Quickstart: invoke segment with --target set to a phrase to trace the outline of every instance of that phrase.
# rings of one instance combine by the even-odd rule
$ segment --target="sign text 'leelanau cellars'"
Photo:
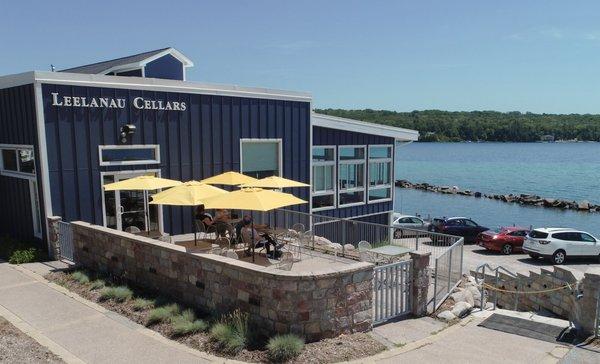
[[[52,97],[52,106],[71,107],[98,108],[112,108],[123,109],[126,105],[126,98],[96,97],[70,96],[60,96],[59,93],[51,93]],[[142,97],[134,97],[131,103],[136,109],[149,110],[163,110],[184,111],[188,108],[185,102],[174,101],[152,100],[145,99]]]

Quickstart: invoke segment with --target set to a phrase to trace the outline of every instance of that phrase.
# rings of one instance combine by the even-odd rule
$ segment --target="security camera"
[[[135,133],[136,130],[136,126],[131,124],[126,124],[121,127],[121,132],[127,134],[131,134]]]

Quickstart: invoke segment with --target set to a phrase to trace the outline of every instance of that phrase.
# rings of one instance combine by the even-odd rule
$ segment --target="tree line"
[[[393,126],[418,130],[420,134],[420,141],[485,141],[508,142],[529,142],[540,141],[542,136],[551,135],[556,140],[567,140],[600,141],[600,115],[584,114],[539,114],[527,112],[465,111],[455,112],[436,110],[429,110],[406,112],[367,109],[361,110],[327,109],[314,110],[319,113]]]

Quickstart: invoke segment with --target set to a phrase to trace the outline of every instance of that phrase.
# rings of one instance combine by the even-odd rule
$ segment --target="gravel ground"
[[[0,316],[0,363],[64,363],[60,358],[12,325]]]
[[[366,333],[357,333],[349,335],[344,335],[334,338],[306,344],[302,353],[292,363],[332,363],[365,357],[374,355],[386,349],[384,345]],[[110,310],[120,314],[142,325],[146,324],[149,309],[138,311],[134,310],[131,301],[120,303],[109,301],[99,301],[100,290],[91,290],[88,284],[81,284],[71,279],[69,274],[62,272],[49,273],[45,278],[68,289],[89,300],[93,301]],[[215,350],[206,333],[198,333],[181,337],[173,337],[170,323],[160,323],[148,327],[166,337],[184,344],[192,348],[219,356],[247,362],[260,363],[268,363],[267,351],[258,349],[254,350],[243,350],[235,356],[228,356]],[[135,297],[152,298],[141,292],[134,291]]]

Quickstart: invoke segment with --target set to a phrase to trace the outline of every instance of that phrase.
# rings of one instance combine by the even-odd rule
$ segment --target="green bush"
[[[88,275],[81,271],[76,271],[71,274],[71,278],[77,282],[81,284],[86,284],[90,282],[89,276]]]
[[[106,285],[105,281],[104,281],[100,279],[95,279],[97,280],[92,281],[90,285],[90,289],[92,290],[96,290],[104,288]]]
[[[17,250],[13,251],[9,258],[9,264],[21,264],[33,262],[37,260],[37,252],[35,248],[29,248],[22,250]]]
[[[279,335],[270,339],[267,345],[269,358],[274,362],[281,363],[292,359],[298,356],[302,351],[304,347],[304,340],[296,335],[290,334]]]
[[[232,313],[222,317],[221,321],[213,326],[210,332],[210,340],[216,344],[218,349],[230,354],[235,354],[240,352],[248,343],[248,315],[237,310]]]
[[[189,309],[184,311],[180,315],[172,317],[171,320],[173,327],[173,336],[181,336],[191,334],[202,331],[204,331],[208,328],[208,324],[202,320],[197,320],[193,311]]]
[[[128,287],[122,286],[116,287],[105,287],[101,292],[100,296],[100,300],[113,300],[117,302],[123,302],[132,298],[133,293]]]
[[[150,311],[147,318],[147,326],[163,322],[168,322],[172,321],[175,316],[179,315],[180,307],[176,304],[172,304],[164,306],[158,307]]]
[[[133,303],[133,309],[136,311],[141,311],[147,309],[153,308],[155,306],[155,302],[156,301],[143,298],[136,298]]]

